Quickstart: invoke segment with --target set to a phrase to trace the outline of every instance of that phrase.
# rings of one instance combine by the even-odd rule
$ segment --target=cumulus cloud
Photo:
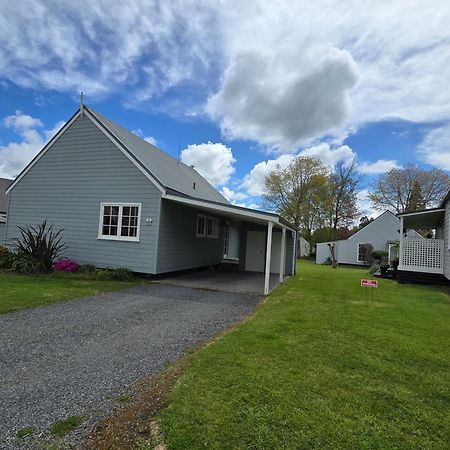
[[[234,204],[241,205],[239,202],[241,202],[249,197],[247,193],[232,190],[225,186],[221,189],[221,194],[229,201]]]
[[[278,48],[273,48],[272,52],[263,53],[254,51],[236,55],[225,72],[219,92],[209,98],[206,108],[208,113],[219,122],[223,133],[230,138],[250,139],[270,146],[291,149],[342,124],[348,109],[348,92],[355,84],[357,77],[356,65],[348,52],[334,48],[312,55],[299,48],[294,54],[290,48],[286,55]],[[292,65],[292,59],[297,61],[296,65]]]
[[[11,83],[26,88],[73,93],[83,89],[89,98],[119,94],[125,104],[135,106],[169,104],[164,110],[171,114],[198,115],[205,108],[228,137],[253,140],[288,152],[299,144],[308,145],[325,134],[341,136],[350,128],[371,121],[394,118],[418,122],[450,120],[450,28],[450,5],[439,0],[402,0],[372,3],[369,9],[366,3],[329,0],[326,8],[319,2],[281,0],[273,3],[265,0],[219,2],[136,0],[118,2],[112,11],[109,0],[90,2],[44,2],[37,0],[22,0],[20,9],[12,2],[2,2],[2,14],[9,19],[0,22],[0,84]],[[46,33],[35,33],[43,28]]]
[[[228,182],[231,176],[235,171],[234,164],[236,160],[234,159],[231,148],[227,147],[221,143],[215,143],[209,142],[200,144],[192,144],[185,148],[181,153],[181,161],[188,165],[192,165],[196,170],[212,184],[217,187],[223,185]]]
[[[259,196],[263,194],[265,190],[265,180],[269,173],[277,169],[284,169],[289,166],[289,165],[296,156],[292,154],[284,154],[275,159],[260,162],[256,164],[244,178],[242,183],[242,187],[245,188],[248,193],[253,196]]]
[[[283,154],[275,158],[257,163],[243,179],[242,186],[250,195],[259,196],[263,194],[265,190],[265,180],[269,173],[277,169],[286,169],[294,159],[299,156],[306,156],[318,158],[324,165],[332,168],[340,161],[349,162],[353,160],[356,156],[352,149],[345,145],[337,147],[333,147],[326,143],[320,143],[320,144],[307,148],[297,153]]]
[[[418,156],[423,162],[446,170],[450,170],[450,124],[445,125],[431,130],[426,133],[419,145],[417,150]]]
[[[341,145],[337,147],[333,147],[326,143],[321,143],[315,146],[310,147],[300,152],[300,155],[305,156],[315,157],[319,159],[325,166],[333,168],[337,163],[342,161],[350,163],[354,159],[356,158],[356,154],[349,146],[345,145]]]
[[[374,162],[365,162],[358,164],[357,168],[360,173],[367,174],[377,174],[386,172],[392,169],[402,168],[401,167],[396,160],[389,160],[381,159]]]
[[[19,174],[22,170],[36,155],[41,150],[45,144],[59,129],[63,124],[63,122],[58,123],[54,128],[48,130],[42,129],[43,125],[40,120],[17,111],[16,114],[6,117],[3,121],[3,125],[13,129],[20,136],[20,141],[16,142],[11,142],[4,146],[0,146],[0,177],[9,178],[13,178]]]
[[[156,139],[152,136],[144,136],[144,135],[143,131],[139,128],[138,129],[132,130],[132,132],[146,141],[155,146],[157,145],[157,143]]]

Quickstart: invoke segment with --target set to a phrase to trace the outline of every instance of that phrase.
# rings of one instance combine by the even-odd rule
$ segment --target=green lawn
[[[189,364],[170,395],[168,407],[160,413],[161,429],[169,449],[367,449],[450,449],[450,333],[449,296],[440,289],[422,286],[399,285],[389,280],[380,280],[373,305],[365,303],[363,288],[359,287],[359,279],[368,273],[360,269],[319,266],[309,263],[299,263],[298,274],[269,296],[253,317],[222,338],[192,355]]]
[[[43,275],[25,275],[6,273],[0,273],[0,314],[27,308],[46,305],[58,302],[95,294],[133,287],[142,281],[125,282],[92,280],[76,274],[62,274],[58,273]]]

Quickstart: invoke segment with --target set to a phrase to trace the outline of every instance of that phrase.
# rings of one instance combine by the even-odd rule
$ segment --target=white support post
[[[279,282],[282,283],[284,279],[285,265],[285,260],[286,256],[285,252],[286,248],[286,228],[283,227],[282,230],[281,246],[280,257],[280,267],[279,278]]]
[[[270,274],[271,256],[272,238],[273,222],[269,221],[268,224],[267,234],[266,253],[265,277],[264,282],[264,295],[268,295],[269,291]]]
[[[404,218],[402,217],[400,217],[400,232],[399,251],[399,267],[401,268],[403,264],[403,250],[404,230]]]

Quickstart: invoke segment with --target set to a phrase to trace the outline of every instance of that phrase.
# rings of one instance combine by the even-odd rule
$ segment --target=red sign
[[[378,286],[378,282],[377,280],[361,279],[360,281],[360,285],[363,287],[368,287],[377,288]]]

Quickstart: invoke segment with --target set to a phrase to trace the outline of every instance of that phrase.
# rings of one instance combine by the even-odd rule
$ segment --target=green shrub
[[[133,278],[133,272],[126,268],[118,268],[116,269],[107,268],[103,269],[96,269],[95,274],[97,279],[102,280],[128,281],[131,281]]]
[[[95,275],[96,269],[96,268],[94,265],[90,264],[84,264],[86,265],[81,265],[78,270],[79,273],[90,274]]]
[[[113,270],[111,269],[105,268],[107,269],[96,269],[95,271],[95,275],[96,279],[103,280],[112,280]]]
[[[36,227],[32,226],[18,227],[21,235],[16,241],[14,246],[19,256],[19,267],[27,267],[26,271],[41,272],[50,272],[54,261],[66,247],[62,242],[61,230],[55,232],[52,225],[48,225],[45,221]]]
[[[11,269],[12,257],[12,252],[9,251],[6,247],[2,246],[0,246],[0,270],[6,270]]]
[[[8,259],[8,268],[15,272],[22,273],[40,273],[47,272],[46,266],[40,261],[35,259],[28,254],[20,251],[18,252],[10,252]]]
[[[388,256],[388,252],[386,251],[379,250],[375,250],[373,251],[372,252],[372,258],[376,260],[380,261],[384,258],[387,258]]]
[[[374,264],[370,267],[369,272],[372,276],[375,273],[380,271],[380,265],[376,264]]]
[[[131,281],[133,278],[133,272],[126,268],[118,268],[113,270],[112,278],[117,281]]]

